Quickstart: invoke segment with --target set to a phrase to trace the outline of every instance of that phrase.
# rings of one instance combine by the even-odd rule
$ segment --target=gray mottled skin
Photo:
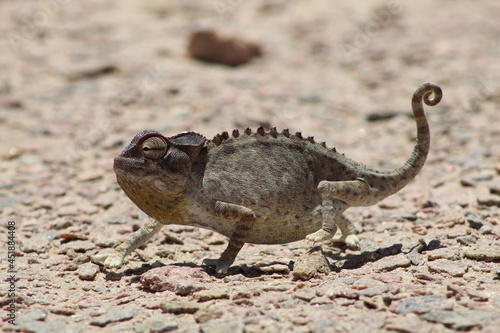
[[[291,134],[286,129],[279,134],[274,127],[266,132],[261,126],[254,134],[249,128],[240,134],[236,129],[230,136],[226,131],[209,141],[197,133],[187,132],[171,137],[164,137],[160,133],[149,130],[139,133],[125,150],[115,158],[114,167],[118,183],[130,199],[152,219],[123,243],[106,259],[105,266],[109,268],[119,267],[129,253],[145,242],[165,224],[175,224],[195,226],[211,229],[229,237],[229,244],[219,259],[206,259],[205,263],[215,267],[218,273],[225,274],[244,243],[277,244],[306,239],[316,242],[331,239],[340,227],[341,235],[335,240],[346,242],[348,246],[356,247],[359,241],[354,234],[354,226],[342,214],[348,207],[372,205],[397,192],[410,182],[424,165],[430,146],[430,133],[422,102],[432,106],[438,104],[442,96],[441,88],[432,83],[426,83],[419,87],[413,95],[412,107],[417,127],[417,142],[409,160],[396,170],[384,172],[373,170],[315,142],[312,137],[302,138],[301,133]]]

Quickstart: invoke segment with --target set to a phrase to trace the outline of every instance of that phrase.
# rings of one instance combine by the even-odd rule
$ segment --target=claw
[[[306,239],[313,242],[319,242],[331,239],[333,236],[330,232],[323,230],[325,229],[321,229],[319,230],[306,236]]]
[[[107,268],[116,268],[121,267],[124,261],[124,256],[120,253],[116,251],[112,253],[105,259],[104,266]]]
[[[346,236],[342,234],[338,235],[336,235],[332,240],[332,242],[339,243],[345,243],[348,248],[354,250],[356,250],[360,248],[360,244],[359,246],[360,241],[358,237],[356,235],[350,234]]]
[[[221,276],[223,276],[227,275],[230,264],[220,259],[205,259],[204,258],[203,263],[204,264],[211,267],[215,269],[216,273]]]

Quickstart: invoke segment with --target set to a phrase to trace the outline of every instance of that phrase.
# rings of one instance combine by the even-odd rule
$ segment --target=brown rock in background
[[[188,46],[188,51],[191,57],[199,60],[227,65],[230,66],[238,66],[248,62],[254,57],[262,55],[261,46],[255,43],[243,40],[237,37],[226,36],[209,29],[197,30],[191,34]]]

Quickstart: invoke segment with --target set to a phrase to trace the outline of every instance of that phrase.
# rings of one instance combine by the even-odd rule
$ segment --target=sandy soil
[[[500,213],[500,131],[498,111],[500,100],[500,4],[497,0],[470,1],[285,1],[277,0],[239,1],[102,1],[0,1],[0,173],[1,245],[0,256],[2,321],[0,330],[34,332],[165,332],[368,332],[384,331],[405,332],[496,331],[500,325]],[[150,127],[170,136],[189,129],[210,137],[221,131],[263,125],[300,131],[375,169],[392,169],[408,158],[416,134],[409,104],[413,91],[424,81],[434,81],[443,87],[444,98],[438,106],[427,109],[433,137],[432,151],[422,172],[408,187],[376,206],[347,211],[360,230],[361,250],[322,244],[333,271],[304,282],[292,280],[293,262],[313,246],[304,241],[283,245],[245,245],[228,277],[219,280],[201,265],[202,258],[215,257],[225,248],[226,239],[211,232],[188,227],[168,226],[145,247],[134,252],[125,268],[109,273],[92,260],[95,253],[112,249],[147,220],[116,185],[111,162],[137,132]],[[186,56],[187,36],[199,26],[260,42],[264,55],[243,66],[235,68],[198,62]],[[15,260],[8,261],[9,240],[15,242]],[[15,309],[15,323],[8,323],[11,303]]]

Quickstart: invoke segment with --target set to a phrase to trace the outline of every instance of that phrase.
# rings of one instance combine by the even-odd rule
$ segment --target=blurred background
[[[112,175],[111,160],[137,132],[150,127],[169,136],[189,129],[211,137],[221,131],[262,125],[301,131],[373,167],[394,167],[406,159],[415,132],[409,106],[412,93],[424,81],[434,81],[442,86],[445,96],[439,107],[429,112],[435,145],[431,153],[437,158],[477,165],[486,157],[498,156],[498,130],[495,108],[499,101],[500,5],[497,1],[421,1],[417,3],[400,1],[288,1],[272,0],[250,1],[239,0],[187,1],[96,1],[42,0],[38,1],[1,1],[0,108],[0,142],[2,178],[21,181],[64,177],[66,185],[77,174],[97,172]],[[261,49],[261,56],[246,59],[239,67],[207,63],[191,58],[188,49],[191,33],[206,28],[239,43],[253,43]]]

